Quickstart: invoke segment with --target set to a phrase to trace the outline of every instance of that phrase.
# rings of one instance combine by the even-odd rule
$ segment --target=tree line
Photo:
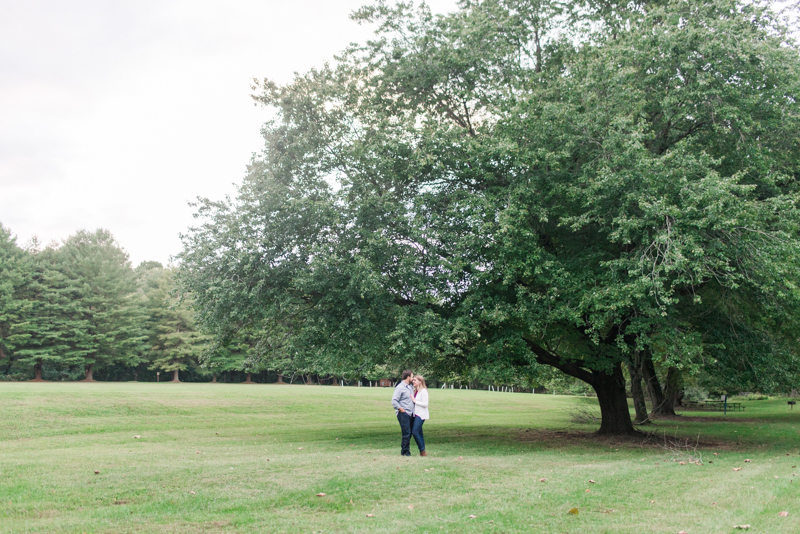
[[[0,225],[0,371],[3,378],[28,378],[41,381],[45,372],[49,379],[76,379],[93,380],[95,371],[101,368],[106,376],[138,378],[139,373],[155,370],[168,372],[193,371],[206,340],[194,327],[190,303],[177,297],[174,291],[173,270],[155,262],[146,262],[133,269],[127,255],[108,230],[79,231],[62,242],[42,246],[36,239],[22,248],[10,230]]]
[[[342,380],[374,382],[395,376],[399,371],[378,365],[365,369],[344,371],[326,367],[323,362],[269,352],[270,340],[263,331],[243,330],[223,345],[211,343],[213,338],[196,327],[191,295],[179,293],[174,269],[149,260],[133,268],[127,254],[109,231],[78,231],[62,242],[43,246],[35,239],[21,247],[10,230],[0,225],[0,380],[94,380],[97,372],[106,380],[155,380],[155,373],[163,373],[165,380],[216,381],[226,376],[250,382],[253,374],[258,374],[269,380],[291,383],[338,383]],[[476,380],[468,380],[465,387],[476,387]]]
[[[175,277],[177,269],[154,262],[144,262],[133,269],[125,251],[108,231],[78,232],[64,241],[43,246],[35,240],[21,247],[10,230],[0,224],[0,380],[94,380],[96,371],[106,380],[155,380],[154,372],[164,372],[164,379],[199,381],[215,381],[226,376],[249,382],[255,373],[264,380],[291,383],[318,384],[361,383],[373,385],[381,379],[396,377],[400,369],[378,364],[369,368],[349,369],[337,375],[318,358],[281,357],[262,349],[269,340],[254,333],[240,335],[222,347],[213,345],[211,336],[197,330],[191,298],[179,293]],[[432,377],[431,384],[449,384],[458,387],[549,391],[584,395],[587,389],[559,373],[541,374],[533,377],[490,368],[475,368],[470,372]]]

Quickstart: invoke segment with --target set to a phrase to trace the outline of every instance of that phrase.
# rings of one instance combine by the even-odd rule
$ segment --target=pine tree
[[[35,381],[41,381],[43,365],[75,364],[74,351],[70,339],[86,329],[87,325],[77,318],[75,297],[71,295],[69,281],[60,269],[60,251],[51,245],[41,251],[35,246],[28,251],[28,264],[29,270],[28,283],[21,294],[27,305],[26,320],[17,325],[19,335],[25,339],[16,350],[17,364],[33,366]]]
[[[179,382],[179,371],[199,368],[199,360],[206,346],[206,337],[194,327],[193,313],[189,302],[183,300],[177,295],[172,270],[149,265],[140,275],[142,280],[143,292],[149,316],[147,329],[151,351],[151,370],[159,369],[173,373],[173,382]]]
[[[24,299],[22,293],[29,280],[30,273],[27,263],[28,256],[16,243],[16,237],[12,236],[11,232],[0,224],[0,365],[5,365],[7,371],[10,368],[16,346],[25,341],[28,335],[20,331],[21,324],[30,307],[30,303]]]
[[[100,229],[95,232],[81,231],[67,239],[60,251],[62,258],[62,270],[68,281],[73,310],[72,320],[87,325],[84,331],[73,330],[68,357],[71,361],[79,361],[85,369],[85,380],[92,381],[94,367],[115,363],[137,365],[142,356],[144,337],[141,324],[144,319],[144,310],[136,296],[135,276],[126,253],[116,242],[110,232]]]
[[[66,366],[83,366],[86,381],[93,381],[93,372],[96,367],[118,363],[135,366],[142,358],[144,337],[142,333],[143,309],[135,294],[134,276],[126,254],[107,230],[93,232],[81,231],[67,239],[61,247],[50,246],[41,251],[30,250],[30,282],[23,294],[30,307],[28,318],[20,328],[27,338],[23,348],[18,351],[19,361],[34,366],[35,380],[41,380],[42,367],[45,363]]]

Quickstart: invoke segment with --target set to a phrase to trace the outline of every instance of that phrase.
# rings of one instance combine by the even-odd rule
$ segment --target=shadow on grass
[[[653,424],[636,427],[642,434],[634,436],[599,436],[594,433],[597,427],[593,425],[577,425],[561,428],[524,428],[508,426],[476,425],[444,426],[425,428],[426,443],[429,448],[479,450],[496,455],[518,454],[520,447],[531,452],[569,448],[587,451],[598,451],[612,449],[662,449],[666,438],[674,440],[690,440],[702,449],[751,450],[755,447],[771,446],[782,447],[786,445],[787,432],[795,432],[787,425],[769,418],[733,419],[721,417],[678,417],[656,419]],[[390,451],[399,446],[400,436],[399,428],[389,430],[376,428],[343,438],[349,444],[355,444],[357,448],[374,447]],[[759,431],[748,438],[744,434],[748,431]]]
[[[457,427],[444,427],[425,429],[426,446],[434,450],[477,450],[494,455],[519,454],[520,450],[532,452],[567,448],[576,448],[588,451],[606,450],[610,447],[617,448],[656,448],[662,440],[661,433],[647,431],[638,436],[597,436],[593,430],[573,429],[551,429],[480,425],[466,426],[461,425]],[[399,429],[395,432],[379,430],[363,431],[356,436],[342,437],[343,442],[358,449],[380,448],[385,451],[393,451],[395,447],[399,450],[400,434]],[[716,446],[718,443],[703,440],[701,446]]]

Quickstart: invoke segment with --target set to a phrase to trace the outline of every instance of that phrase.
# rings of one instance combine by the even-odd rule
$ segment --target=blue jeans
[[[398,412],[397,418],[401,428],[401,455],[406,456],[410,456],[411,421],[411,418],[408,413]]]
[[[422,427],[423,427],[424,420],[419,417],[414,416],[413,421],[412,428],[411,432],[421,453],[425,450],[425,445],[423,431]]]

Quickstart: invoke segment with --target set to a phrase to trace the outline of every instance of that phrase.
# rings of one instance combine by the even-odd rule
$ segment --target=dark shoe
[[[427,452],[424,450],[420,452],[420,456],[428,456]]]
[[[407,454],[401,454],[401,456],[403,456],[410,457],[411,456],[410,453],[405,453]]]

